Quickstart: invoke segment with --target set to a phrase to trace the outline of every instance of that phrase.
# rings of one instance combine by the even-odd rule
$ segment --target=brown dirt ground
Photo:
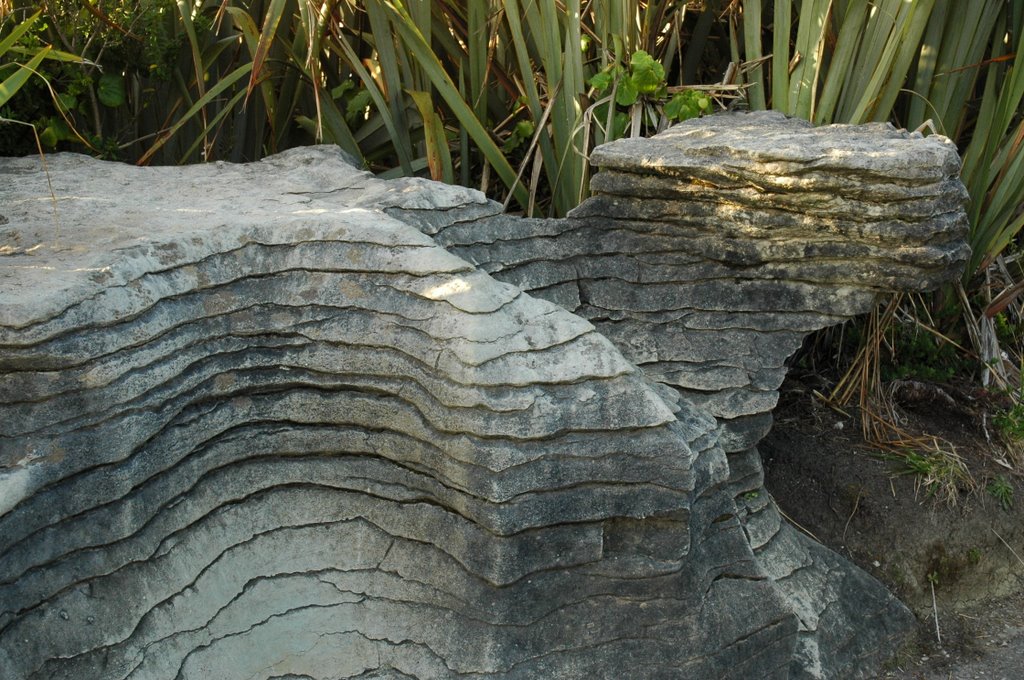
[[[921,680],[1024,679],[1024,479],[997,462],[1011,459],[990,423],[999,404],[982,391],[966,386],[905,383],[896,392],[893,400],[904,431],[937,436],[963,459],[976,485],[962,484],[951,499],[940,499],[897,459],[865,444],[858,416],[853,409],[833,410],[813,393],[825,391],[809,376],[787,379],[776,413],[776,425],[760,447],[765,468],[765,483],[786,516],[821,542],[844,555],[883,582],[917,614],[920,628],[880,677]],[[1010,508],[1005,508],[986,488],[1001,476],[1016,491]]]

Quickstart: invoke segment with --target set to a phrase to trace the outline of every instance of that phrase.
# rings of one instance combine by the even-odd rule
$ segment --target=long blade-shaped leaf
[[[889,118],[898,94],[908,80],[910,68],[918,51],[918,47],[926,29],[936,0],[919,0],[910,5],[910,12],[899,27],[897,49],[886,81],[873,106],[872,120],[884,121]]]
[[[246,94],[246,90],[239,90],[212,118],[209,123],[200,133],[189,147],[180,157],[178,163],[183,164],[187,163],[192,155],[196,150],[221,123],[233,110]],[[209,158],[205,160],[213,160]]]
[[[955,0],[937,0],[930,17],[920,48],[912,91],[917,95],[910,101],[906,126],[915,129],[930,117],[940,127],[943,123],[942,117],[935,115],[935,109],[929,99],[940,52],[943,51],[943,34],[947,19],[952,20],[948,13],[949,4]],[[943,134],[948,134],[941,126],[938,130]]]
[[[822,47],[827,35],[828,16],[831,10],[831,0],[803,0],[801,5],[795,49],[799,57],[790,79],[787,112],[802,118],[810,119],[819,71]]]
[[[271,0],[264,18],[263,23],[252,59],[253,66],[246,92],[247,100],[261,79],[265,62],[276,37],[279,25],[284,12],[285,6],[288,0]]]
[[[30,30],[41,14],[41,10],[36,12],[21,22],[15,25],[11,33],[9,34],[0,41],[0,56],[2,56],[16,44],[18,40]]]
[[[251,62],[237,68],[219,81],[194,103],[192,107],[175,122],[170,129],[161,134],[147,152],[136,163],[140,165],[145,165],[159,149],[165,145],[184,125],[201,111],[216,97],[226,90],[234,85],[237,81],[251,72],[252,66]]]
[[[873,119],[883,89],[890,76],[901,44],[901,38],[913,12],[914,3],[905,3],[899,9],[897,14],[876,22],[874,34],[882,48],[876,59],[872,62],[874,66],[870,71],[869,78],[857,93],[855,107],[843,117],[843,122],[860,123]]]
[[[396,48],[394,35],[391,24],[400,24],[404,21],[413,23],[411,18],[407,15],[395,22],[390,22],[388,17],[389,5],[385,0],[367,0],[364,5],[370,22],[377,57],[383,78],[383,89],[388,102],[390,114],[396,122],[395,136],[395,145],[402,148],[398,158],[410,158],[413,154],[413,147],[409,132],[409,124],[403,99],[404,85],[414,85],[402,77],[400,65],[400,57]],[[405,161],[400,160],[409,175],[412,171]]]
[[[261,36],[251,16],[242,8],[229,6],[225,8],[242,34],[243,38],[250,53],[250,57],[254,60],[259,48]],[[276,97],[273,86],[269,79],[261,79],[259,84],[261,96],[267,113],[266,117],[271,126],[271,138],[276,140],[275,118],[274,113],[277,109]],[[251,72],[249,85],[246,91],[246,99],[250,94],[253,81]]]
[[[830,123],[836,120],[836,109],[841,95],[848,85],[849,75],[856,64],[857,56],[870,8],[867,0],[853,0],[846,8],[846,12],[837,18],[841,23],[835,49],[832,56],[825,82],[815,114],[815,122],[819,124]]]
[[[1024,104],[1024,65],[1016,63],[1007,71],[997,92],[997,83],[1002,69],[997,61],[988,66],[989,70],[973,137],[965,155],[962,176],[972,198],[970,209],[972,255],[964,275],[967,280],[999,254],[1016,236],[1024,226],[1024,216],[1018,215],[1020,196],[1024,194],[1024,121],[1015,122]],[[1007,49],[1002,40],[1005,30],[996,30],[992,39],[992,57],[997,58]],[[1024,33],[1018,35],[1017,55],[1024,53]]]
[[[511,36],[521,81],[526,93],[527,103],[533,121],[538,122],[543,118],[545,108],[541,102],[535,74],[521,20],[523,14],[518,4],[518,0],[505,0],[506,20]],[[549,136],[541,132],[538,139],[544,166],[551,172],[558,167],[558,162],[555,152],[555,146]],[[527,205],[520,201],[523,206]]]
[[[384,94],[380,89],[377,82],[366,69],[350,44],[342,36],[330,43],[345,57],[346,61],[362,82],[372,101],[391,139],[402,170],[406,175],[412,175],[415,171],[412,161],[411,145],[394,141],[401,140],[396,123]],[[406,139],[409,131],[405,129]]]
[[[792,9],[791,0],[777,0],[774,4],[774,22],[772,72],[772,109],[780,111],[789,112],[789,83],[790,39],[792,15]]]
[[[486,116],[487,94],[487,58],[490,29],[488,25],[489,3],[478,0],[467,4],[467,24],[468,80],[470,100],[477,117],[482,119]]]
[[[467,128],[467,132],[504,182],[515,194],[521,205],[526,206],[528,202],[528,194],[524,188],[516,183],[515,171],[467,104],[463,99],[436,56],[430,49],[407,15],[403,15],[401,8],[394,5],[394,10],[398,15],[392,24],[397,30],[404,44],[461,124]]]
[[[581,201],[584,191],[584,150],[580,148],[580,136],[577,125],[582,116],[577,98],[585,89],[581,52],[579,47],[581,43],[580,24],[574,17],[578,17],[580,9],[579,0],[569,0],[566,4],[566,17],[562,59],[561,79],[552,95],[557,103],[554,112],[566,116],[557,140],[565,147],[553,185],[556,214],[565,214]]]
[[[52,46],[48,46],[48,51],[46,57],[47,60],[90,65],[95,66],[96,64],[80,56],[52,48]],[[9,53],[32,57],[38,52],[38,49],[31,49],[17,46],[13,46],[8,51]],[[0,54],[4,54],[1,50]]]
[[[28,63],[23,65],[13,74],[0,83],[0,107],[6,104],[31,76],[50,50],[48,46],[38,52]]]
[[[419,111],[423,122],[424,138],[427,155],[428,166],[433,180],[450,183],[454,182],[451,157],[443,125],[435,110],[429,93],[420,91],[408,91]]]
[[[743,5],[743,32],[745,60],[750,61],[759,61],[762,56],[761,29],[762,19],[761,0],[747,0]],[[752,86],[746,91],[751,108],[762,111],[766,106],[764,83],[763,67],[759,65],[751,69],[748,79]]]

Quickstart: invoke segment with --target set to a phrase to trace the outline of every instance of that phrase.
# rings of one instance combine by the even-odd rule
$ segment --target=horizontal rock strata
[[[563,220],[520,219],[504,215],[444,225],[432,232],[436,241],[498,278],[586,317],[649,377],[674,388],[689,403],[716,416],[720,425],[720,442],[729,456],[731,493],[735,496],[749,538],[765,569],[789,597],[801,619],[800,674],[845,677],[869,648],[844,641],[837,659],[834,631],[859,629],[859,614],[851,611],[830,623],[824,613],[835,615],[838,591],[870,592],[860,573],[784,524],[762,487],[763,475],[756,443],[768,432],[787,361],[808,334],[869,310],[882,293],[931,290],[956,275],[967,258],[965,190],[958,178],[959,160],[950,140],[907,133],[882,124],[815,127],[773,112],[724,114],[684,123],[650,139],[624,139],[595,149],[590,159],[601,168],[590,185],[595,194]]]
[[[886,289],[924,289],[951,275],[964,256],[962,194],[950,145],[881,127],[815,129],[770,114],[704,119],[647,140],[627,140],[596,150],[595,195],[566,220],[515,219],[477,192],[411,178],[386,182],[354,169],[328,148],[294,150],[251,165],[137,169],[64,154],[48,158],[49,176],[32,159],[0,161],[0,166],[0,435],[0,678],[542,677],[733,678],[868,677],[910,621],[908,612],[865,573],[786,526],[763,489],[755,444],[766,431],[787,358],[807,332],[860,312]]]
[[[795,645],[796,620],[757,566],[728,495],[716,490],[728,474],[710,417],[667,404],[654,386],[585,320],[491,278],[368,203],[382,184],[323,150],[302,150],[253,165],[143,170],[61,155],[48,160],[55,198],[33,160],[6,160],[0,293],[0,674],[2,678],[569,677],[786,676]]]
[[[648,375],[673,387],[716,417],[739,437],[736,448],[757,443],[765,427],[746,427],[751,418],[768,413],[775,404],[786,361],[807,334],[868,310],[882,292],[930,290],[953,277],[967,259],[965,189],[958,179],[959,159],[950,140],[907,133],[882,124],[817,127],[773,112],[722,114],[680,124],[650,139],[625,139],[597,148],[590,158],[600,169],[591,183],[594,194],[565,220],[520,220],[502,215],[476,223],[457,223],[436,233],[435,239],[496,277],[563,306],[589,319]]]

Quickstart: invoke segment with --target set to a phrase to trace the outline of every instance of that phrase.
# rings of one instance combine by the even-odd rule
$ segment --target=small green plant
[[[907,449],[899,452],[882,453],[880,457],[896,465],[895,475],[914,475],[917,490],[924,488],[929,496],[944,500],[951,506],[955,506],[959,498],[961,490],[972,490],[977,487],[963,459],[954,452],[941,449],[937,449],[925,452]]]
[[[1004,510],[1011,510],[1013,503],[1013,486],[1005,476],[1001,475],[990,481],[986,488],[987,492],[995,499],[997,500]]]
[[[1014,322],[1006,312],[1001,312],[996,314],[992,319],[995,333],[1000,346],[1009,347],[1014,347],[1019,346],[1024,338],[1024,329],[1020,322]]]
[[[503,152],[507,154],[518,148],[533,136],[535,131],[535,126],[533,122],[528,120],[521,120],[515,124],[510,135],[506,140],[502,148]]]
[[[590,78],[589,83],[599,95],[611,91],[615,105],[628,109],[631,113],[611,108],[611,100],[602,104],[596,110],[597,120],[609,122],[610,133],[609,138],[623,137],[631,121],[646,122],[650,132],[658,130],[662,113],[666,121],[680,121],[698,117],[712,112],[712,100],[706,93],[687,89],[677,92],[669,99],[669,90],[664,66],[644,50],[638,50],[631,55],[628,68],[613,63]]]
[[[994,424],[1004,438],[1008,440],[1008,443],[1017,442],[1024,442],[1024,402],[1019,401],[1010,408],[995,415],[993,419]]]
[[[980,563],[982,554],[980,549],[976,547],[967,550],[967,559],[969,564],[973,565],[977,565]]]
[[[954,345],[915,323],[897,322],[890,325],[886,346],[891,349],[883,358],[881,369],[881,376],[884,381],[903,379],[917,379],[938,382],[946,382],[964,368],[965,361],[962,355]]]
[[[675,94],[666,104],[664,108],[665,115],[671,120],[685,120],[702,116],[712,112],[711,98],[707,94],[694,90],[685,90]]]
[[[615,101],[618,105],[626,107],[633,105],[643,96],[661,99],[667,95],[664,67],[644,50],[637,50],[631,57],[628,70],[617,64],[610,66],[592,77],[588,83],[601,94],[614,85],[615,91]]]

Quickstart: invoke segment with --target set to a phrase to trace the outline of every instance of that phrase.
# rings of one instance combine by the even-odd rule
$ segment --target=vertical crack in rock
[[[786,526],[764,489],[756,444],[767,430],[786,360],[807,333],[863,311],[887,289],[925,290],[950,277],[965,257],[963,195],[952,145],[879,126],[813,128],[769,113],[712,117],[678,126],[650,140],[624,140],[595,150],[594,195],[565,220],[508,217],[477,192],[416,179],[383,181],[353,168],[328,147],[297,149],[248,165],[136,168],[60,154],[47,161],[59,208],[54,226],[46,177],[35,159],[2,159],[3,240],[21,245],[0,256],[0,678],[318,678],[867,677],[907,625],[908,612],[866,574]]]

